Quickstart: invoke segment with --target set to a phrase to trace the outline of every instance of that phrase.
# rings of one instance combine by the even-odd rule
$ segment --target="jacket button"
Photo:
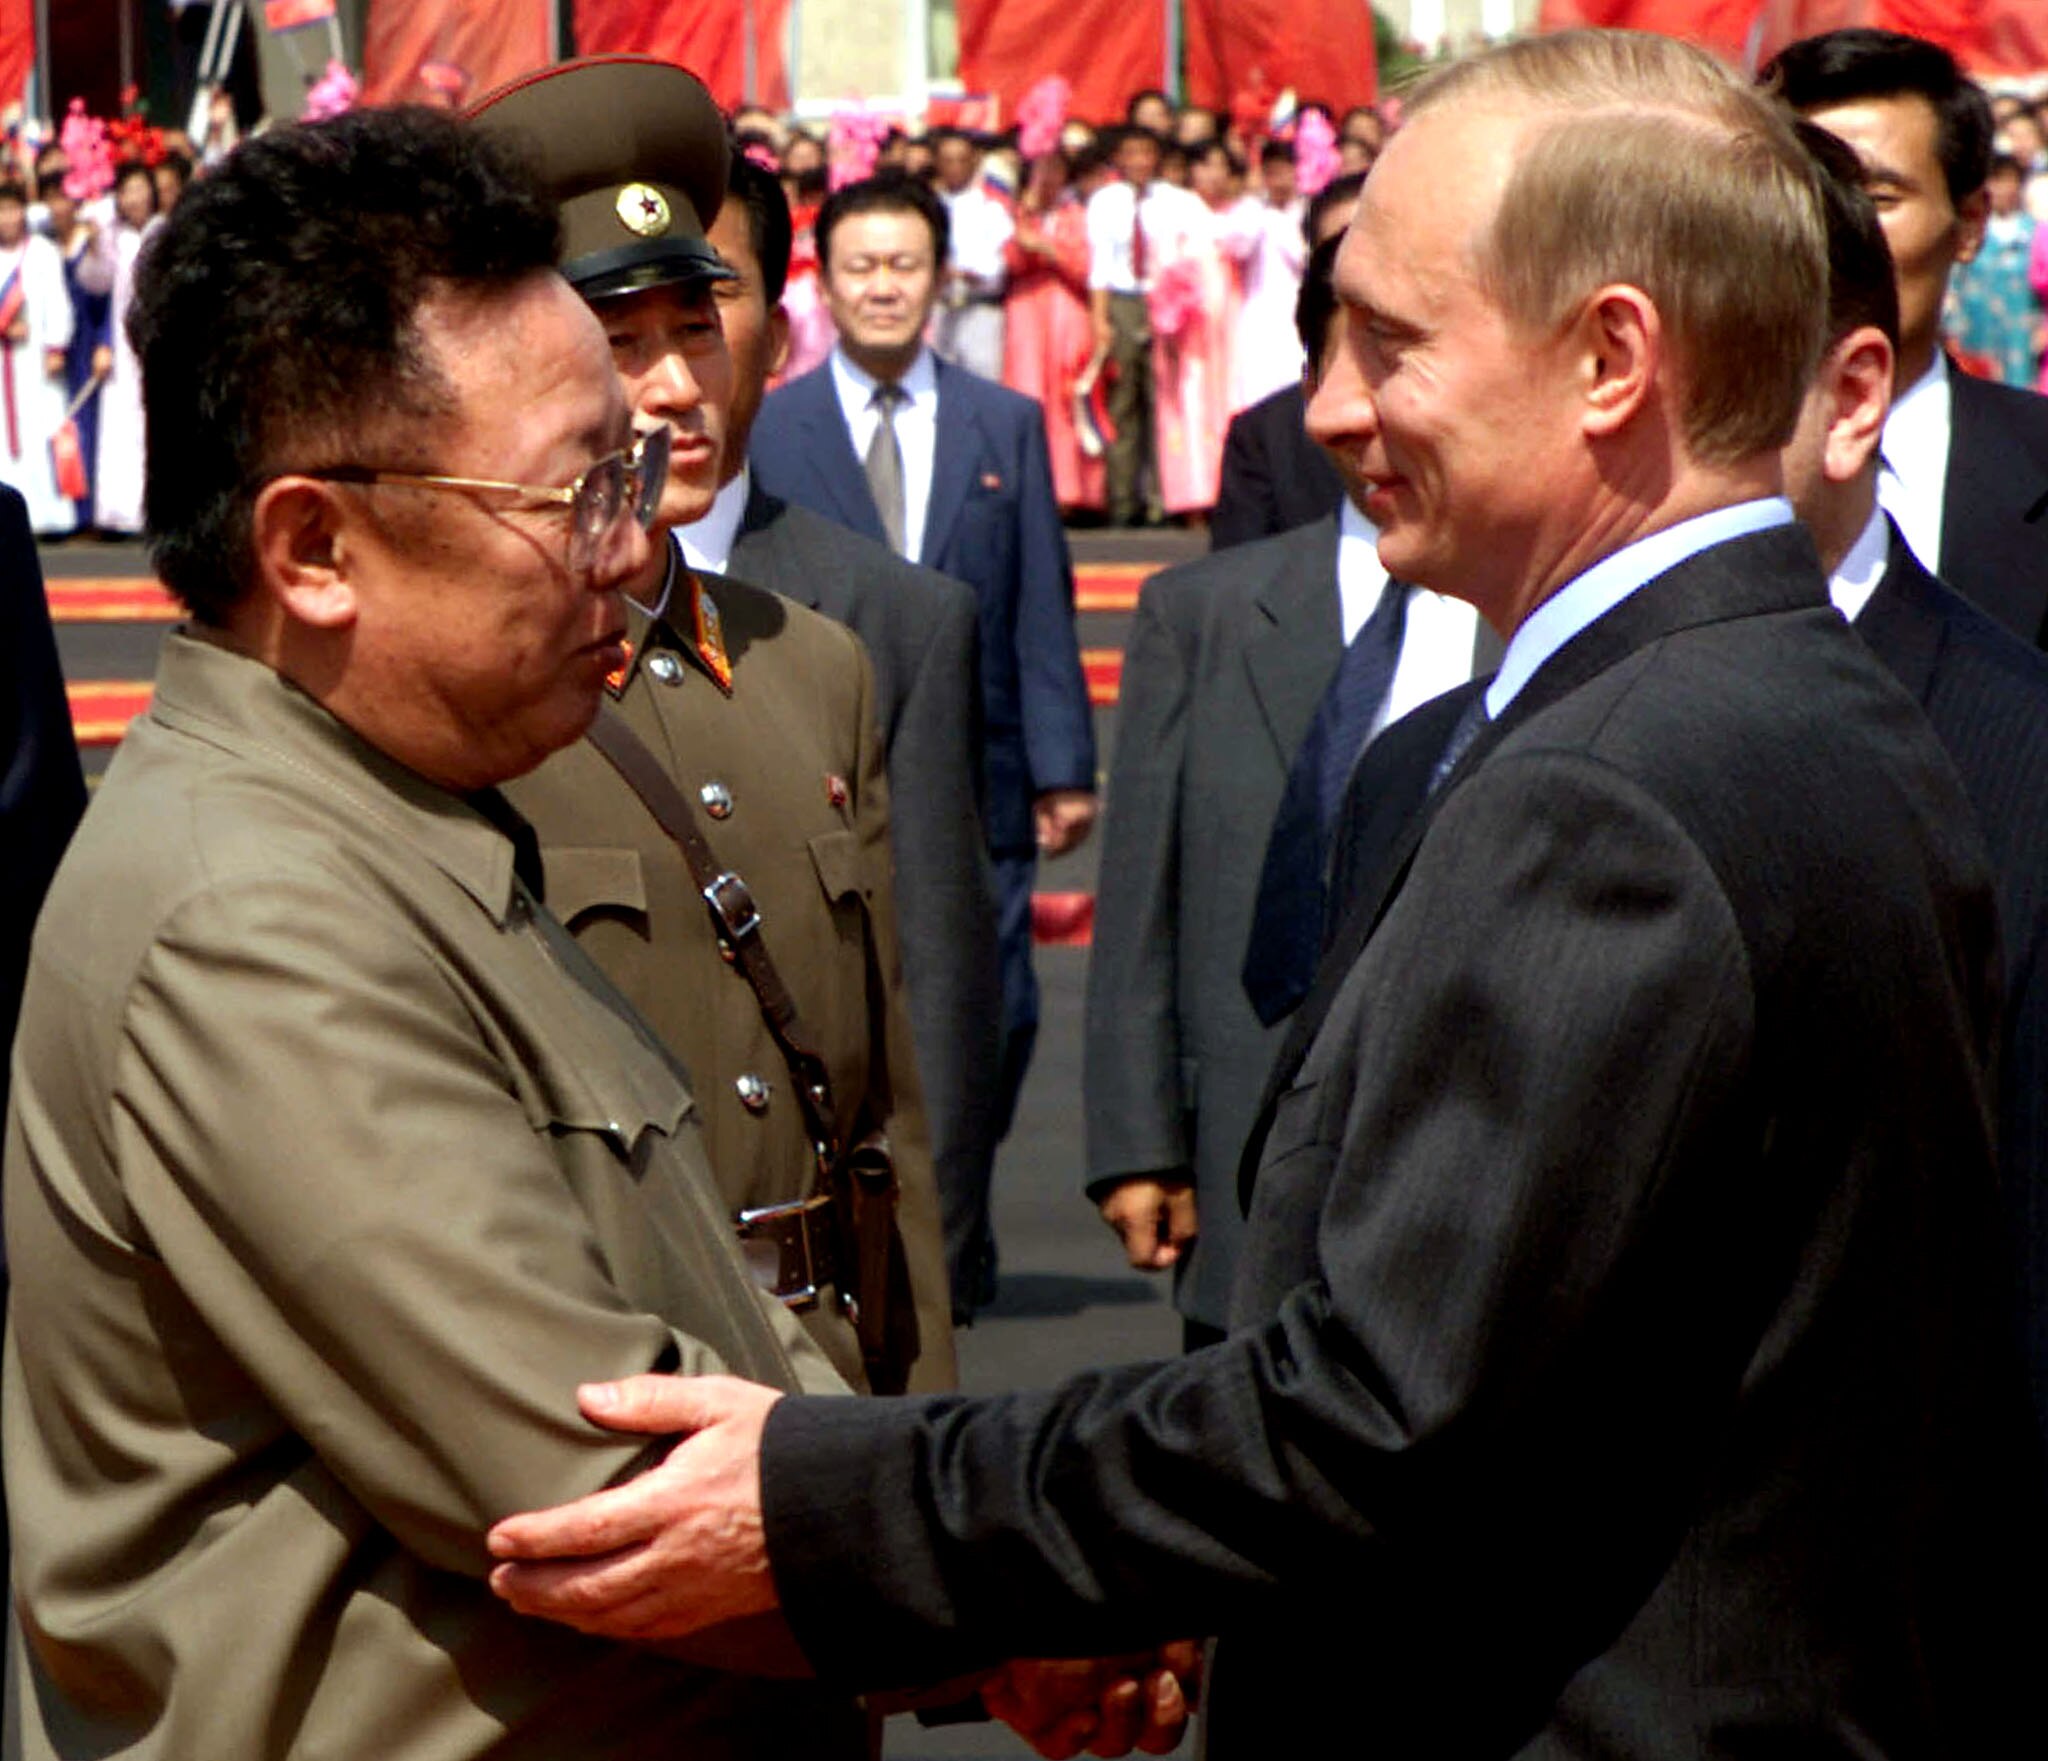
[[[750,1114],[759,1115],[766,1111],[770,1102],[771,1090],[770,1084],[758,1074],[748,1072],[738,1077],[735,1082],[735,1089],[742,1105]]]
[[[683,672],[682,663],[673,655],[666,652],[659,652],[648,659],[647,667],[652,676],[662,683],[673,686],[680,682]]]
[[[700,799],[708,814],[715,820],[725,820],[732,814],[733,800],[730,790],[722,782],[713,780],[700,787]]]

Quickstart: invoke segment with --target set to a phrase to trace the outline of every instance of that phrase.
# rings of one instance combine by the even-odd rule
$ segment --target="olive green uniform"
[[[20,1033],[4,1201],[15,1288],[5,1367],[5,1490],[16,1521],[14,1657],[25,1756],[359,1756],[394,1761],[857,1755],[864,1741],[857,1710],[813,1685],[723,1676],[517,1617],[488,1591],[485,1531],[500,1516],[581,1496],[633,1471],[650,1446],[585,1424],[574,1406],[579,1381],[646,1370],[733,1371],[793,1390],[840,1387],[816,1346],[747,1279],[679,1071],[515,876],[513,841],[477,810],[374,751],[269,668],[183,633],[169,639],[153,708],[131,733],[62,867],[38,930]]]
[[[619,711],[685,793],[718,863],[745,879],[762,918],[761,934],[831,1077],[841,1139],[878,1127],[890,1138],[902,1191],[897,1214],[922,1341],[910,1386],[943,1390],[954,1383],[950,1307],[928,1130],[916,1077],[897,946],[885,781],[868,659],[851,631],[778,595],[726,578],[704,577],[730,669],[730,690],[718,679],[690,615],[690,578],[678,569],[664,620],[633,617],[631,659],[615,690]],[[745,977],[721,958],[707,908],[676,845],[604,757],[586,740],[557,754],[506,791],[541,836],[549,906],[674,1051],[692,1077],[714,1173],[734,1210],[802,1199],[817,1189],[818,1173],[787,1066]],[[853,1331],[831,1293],[804,1318],[848,1381],[861,1385],[861,1357]]]

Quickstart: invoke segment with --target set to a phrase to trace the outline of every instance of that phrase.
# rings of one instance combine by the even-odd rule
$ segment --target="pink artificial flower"
[[[60,131],[60,145],[68,163],[63,189],[74,201],[85,202],[97,197],[112,187],[115,175],[114,157],[105,122],[88,114],[81,99],[73,98]]]
[[[1296,181],[1301,195],[1314,197],[1341,171],[1341,159],[1336,143],[1335,132],[1328,118],[1319,110],[1308,110],[1299,117],[1295,129]]]
[[[1168,340],[1176,339],[1188,330],[1202,310],[1202,293],[1197,265],[1191,260],[1182,258],[1165,265],[1154,274],[1147,298],[1149,315],[1155,334]]]
[[[1019,153],[1027,163],[1058,149],[1062,130],[1068,117],[1072,88],[1068,81],[1057,75],[1050,75],[1035,83],[1018,104]]]
[[[828,137],[828,155],[830,167],[830,187],[835,191],[872,175],[878,162],[881,148],[891,128],[889,118],[857,101],[840,106],[833,116]]]
[[[348,68],[337,59],[329,59],[323,77],[308,91],[301,119],[310,122],[326,120],[346,113],[355,107],[359,91],[358,84]]]

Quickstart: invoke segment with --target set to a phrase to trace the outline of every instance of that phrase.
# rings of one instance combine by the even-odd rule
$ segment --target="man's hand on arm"
[[[1046,856],[1059,856],[1078,846],[1089,835],[1097,815],[1097,799],[1092,791],[1083,789],[1054,789],[1038,795],[1034,802],[1035,831],[1038,848]]]
[[[506,1518],[490,1532],[493,1589],[522,1613],[552,1619],[586,1633],[641,1642],[679,1639],[723,1623],[773,1612],[779,1605],[766,1553],[761,1501],[760,1454],[763,1429],[780,1392],[729,1376],[674,1377],[647,1375],[579,1389],[580,1409],[592,1422],[617,1431],[683,1437],[660,1464],[625,1484],[553,1509]]]
[[[1196,1194],[1192,1177],[1177,1174],[1137,1175],[1121,1181],[1100,1199],[1100,1211],[1106,1223],[1120,1236],[1130,1264],[1138,1270],[1161,1271],[1176,1264],[1198,1232]]]

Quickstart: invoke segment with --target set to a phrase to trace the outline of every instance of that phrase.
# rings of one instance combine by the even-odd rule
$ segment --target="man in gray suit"
[[[1175,1298],[1191,1348],[1222,1336],[1244,1223],[1235,1190],[1239,1155],[1291,1004],[1263,1019],[1243,980],[1254,925],[1292,908],[1311,963],[1320,925],[1311,886],[1288,902],[1260,887],[1291,771],[1350,642],[1384,641],[1388,620],[1372,624],[1377,600],[1391,598],[1398,658],[1362,721],[1368,735],[1498,658],[1499,642],[1468,604],[1388,581],[1373,552],[1375,531],[1358,509],[1364,486],[1344,468],[1346,501],[1313,524],[1162,572],[1142,592],[1127,660],[1117,748],[1112,765],[1084,1050],[1088,1191],[1140,1270],[1175,1269]],[[1335,300],[1330,280],[1341,237],[1333,235],[1314,250],[1296,311],[1312,389],[1321,373]]]
[[[1001,998],[994,905],[979,812],[978,604],[972,589],[760,488],[747,466],[747,445],[767,384],[787,353],[788,325],[781,304],[792,244],[788,204],[775,177],[736,152],[731,159],[729,194],[708,235],[736,277],[715,287],[733,368],[721,488],[708,514],[678,531],[688,562],[699,571],[729,572],[785,595],[855,629],[870,653],[889,786],[900,944],[917,1060],[924,1090],[954,1289],[975,1244],[983,1238],[998,1120]],[[955,1297],[956,1320],[971,1311]]]

